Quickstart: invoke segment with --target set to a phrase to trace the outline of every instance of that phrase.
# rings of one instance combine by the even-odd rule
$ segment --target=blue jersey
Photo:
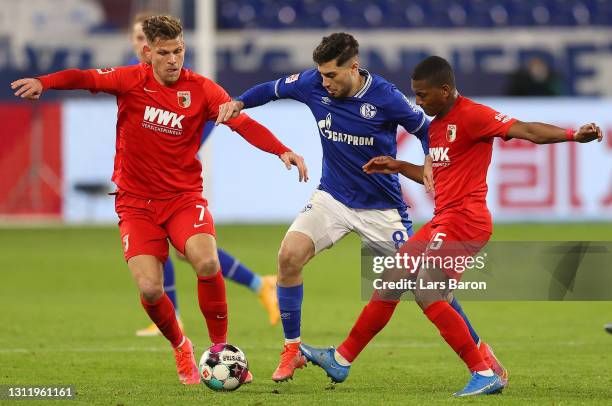
[[[423,112],[416,109],[396,87],[382,78],[360,69],[365,79],[364,87],[353,96],[339,99],[333,99],[323,87],[320,73],[316,69],[312,69],[254,87],[238,98],[245,103],[245,107],[253,107],[271,100],[288,98],[307,104],[316,120],[323,150],[322,173],[319,187],[347,206],[358,209],[406,209],[406,204],[403,199],[397,174],[380,174],[368,175],[363,172],[362,166],[374,157],[384,155],[396,157],[397,149],[397,126],[401,125],[420,139],[424,153],[428,153],[428,133],[429,121]]]

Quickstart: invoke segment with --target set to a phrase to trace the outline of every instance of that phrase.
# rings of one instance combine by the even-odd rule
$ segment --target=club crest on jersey
[[[376,115],[377,111],[376,107],[368,103],[365,103],[361,105],[360,109],[360,113],[364,118],[369,119],[373,118]]]
[[[454,142],[456,139],[457,134],[457,129],[456,125],[452,124],[450,124],[447,126],[446,137],[447,141],[450,142]]]
[[[191,98],[190,91],[179,91],[177,92],[178,102],[179,106],[183,108],[188,108],[191,104]]]

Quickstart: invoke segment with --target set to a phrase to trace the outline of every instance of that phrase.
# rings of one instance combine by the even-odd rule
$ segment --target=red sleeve
[[[231,119],[224,123],[234,131],[239,133],[242,137],[252,145],[262,150],[279,156],[291,150],[284,145],[265,127],[242,112],[238,117]],[[220,105],[231,100],[227,92],[219,85],[207,79],[204,83],[204,88],[207,99],[207,103],[205,112],[206,116],[206,121],[216,120],[217,118]]]
[[[252,145],[262,150],[270,153],[279,156],[286,152],[292,151],[279,140],[267,128],[251,118],[243,112],[240,116],[233,120],[240,121],[240,124],[231,128],[237,132],[247,141]]]
[[[204,91],[207,99],[207,103],[205,107],[206,121],[216,120],[218,115],[219,107],[222,104],[232,100],[231,99],[227,92],[218,84],[210,80],[206,80],[203,85]],[[234,119],[225,123],[234,130],[236,129],[232,126]]]
[[[517,120],[502,113],[500,113],[489,107],[481,104],[473,104],[464,115],[468,135],[475,139],[484,139],[496,137],[500,137],[505,139],[510,128]]]
[[[99,92],[104,92],[117,95],[126,91],[130,86],[134,78],[138,77],[137,70],[139,66],[124,67],[86,70],[73,69],[65,70],[42,76],[38,78],[41,82],[44,90],[49,89],[61,89],[65,90],[76,89],[81,89],[88,90],[94,93]]]

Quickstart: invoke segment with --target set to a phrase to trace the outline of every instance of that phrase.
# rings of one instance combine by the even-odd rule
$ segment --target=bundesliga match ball
[[[207,349],[202,356],[199,363],[199,370],[202,381],[209,388],[216,391],[232,391],[238,389],[244,382],[248,373],[248,362],[245,355],[239,348],[229,344],[216,344]]]

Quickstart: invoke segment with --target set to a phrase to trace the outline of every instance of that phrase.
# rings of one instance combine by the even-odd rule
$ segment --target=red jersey
[[[435,118],[431,123],[429,129],[429,150],[433,160],[433,172],[435,188],[435,209],[434,213],[437,222],[442,222],[447,214],[460,212],[470,218],[470,224],[480,229],[492,232],[491,216],[486,205],[487,186],[486,177],[492,154],[493,137],[506,138],[508,131],[516,120],[460,95],[449,112],[442,118]]]
[[[133,66],[82,71],[74,70],[63,71],[39,78],[45,88],[76,89],[87,89],[93,92],[106,92],[116,96],[118,107],[116,134],[116,154],[112,179],[121,190],[138,197],[150,199],[168,199],[182,192],[202,192],[201,164],[196,155],[200,145],[200,139],[205,121],[216,119],[220,105],[231,100],[228,94],[216,83],[187,69],[182,69],[179,79],[173,85],[165,86],[155,80],[151,66],[146,63]],[[264,150],[278,155],[289,150],[283,145],[266,129],[253,121],[245,113],[225,123],[234,131],[238,130],[248,141]],[[244,131],[257,134],[258,139],[248,139]]]

